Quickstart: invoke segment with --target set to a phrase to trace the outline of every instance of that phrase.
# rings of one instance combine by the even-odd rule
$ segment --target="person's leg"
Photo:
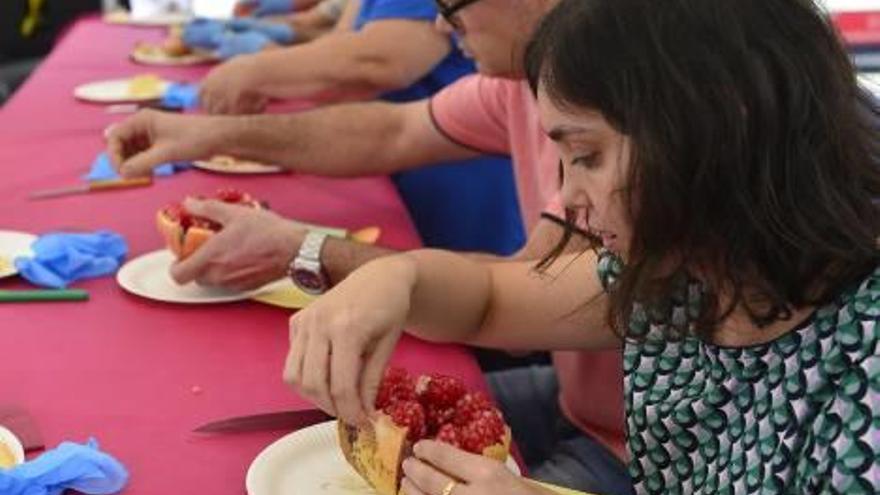
[[[635,493],[626,465],[602,444],[580,430],[563,418],[557,434],[563,437],[556,445],[553,453],[543,462],[531,470],[531,476],[537,480],[586,492],[607,495],[629,495]]]
[[[555,372],[552,366],[532,366],[488,373],[487,377],[490,388],[512,432],[513,438],[529,469],[540,464],[551,455],[558,439],[557,432],[557,422],[561,415],[558,403],[559,390]]]
[[[570,423],[561,412],[558,400],[559,389],[555,369],[551,366],[534,366],[489,373],[487,377],[491,390],[513,434],[513,438],[523,457],[532,478],[557,485],[583,491],[607,495],[630,494],[634,492],[626,467],[612,452]]]

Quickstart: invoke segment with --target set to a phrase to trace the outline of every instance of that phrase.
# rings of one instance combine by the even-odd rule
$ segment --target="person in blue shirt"
[[[182,42],[189,47],[212,51],[222,60],[298,43],[308,42],[333,31],[340,20],[349,0],[323,0],[296,12],[291,11],[293,4],[288,0],[260,2],[239,3],[237,9],[254,14],[240,16],[228,21],[204,18],[196,18],[185,25],[182,32]]]
[[[207,112],[217,114],[261,113],[271,99],[316,99],[324,102],[377,98],[393,102],[415,101],[428,97],[475,69],[473,62],[464,55],[449,36],[436,30],[433,25],[438,12],[433,0],[362,0],[359,5],[354,0],[352,8],[360,7],[348,30],[336,32],[308,43],[234,58],[211,71],[201,85],[200,104]],[[448,249],[481,251],[509,255],[521,246],[525,237],[517,203],[512,171],[508,157],[484,157],[396,174],[395,182],[426,245]]]

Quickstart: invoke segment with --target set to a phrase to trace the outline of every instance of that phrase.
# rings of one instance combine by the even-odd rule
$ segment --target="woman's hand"
[[[411,295],[415,279],[415,265],[407,255],[402,254],[378,259],[369,263],[353,273],[336,287],[290,319],[290,347],[284,371],[284,380],[298,389],[299,393],[327,412],[350,424],[362,424],[372,410],[380,381],[387,363],[402,332],[410,310]]]
[[[404,461],[403,465],[404,475],[402,482],[402,490],[405,495],[545,495],[549,493],[515,475],[501,463],[495,460],[463,451],[445,443],[427,440],[415,444],[414,451],[415,456]]]

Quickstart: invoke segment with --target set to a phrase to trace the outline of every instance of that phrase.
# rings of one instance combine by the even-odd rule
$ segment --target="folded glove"
[[[90,495],[108,495],[121,491],[127,483],[129,476],[124,466],[116,459],[100,451],[96,439],[91,439],[84,445],[68,442],[64,442],[54,449],[47,451],[35,459],[6,470],[0,469],[0,495],[60,495],[67,489]]]
[[[226,23],[222,21],[202,18],[198,18],[189,22],[184,26],[182,38],[185,44],[189,47],[213,50],[218,47],[226,29]]]
[[[90,167],[89,172],[81,178],[87,181],[98,181],[119,179],[120,175],[115,170],[107,153],[102,152],[96,158]],[[153,171],[154,176],[161,177],[172,175],[179,171],[188,169],[191,166],[187,163],[168,163],[157,166]]]
[[[273,41],[265,35],[255,31],[248,31],[239,33],[226,33],[216,52],[218,57],[223,60],[227,60],[236,56],[241,55],[259,52]]]
[[[105,230],[92,233],[52,233],[41,236],[31,245],[34,257],[19,257],[14,260],[15,265],[23,278],[36,285],[58,289],[64,288],[76,281],[108,275],[116,272],[126,257],[128,250],[127,244],[122,236],[109,230]]]
[[[177,109],[191,109],[199,107],[199,86],[195,84],[178,83],[169,84],[162,98],[161,103],[165,107]]]
[[[292,43],[295,37],[294,31],[290,25],[282,23],[262,21],[251,18],[237,18],[229,21],[227,25],[230,30],[237,32],[245,32],[252,31],[262,33],[274,42],[280,44],[288,44]]]

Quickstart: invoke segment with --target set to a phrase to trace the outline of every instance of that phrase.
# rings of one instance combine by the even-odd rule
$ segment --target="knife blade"
[[[333,417],[318,409],[306,409],[295,411],[283,411],[233,417],[209,422],[195,428],[192,432],[201,433],[233,433],[280,430],[296,430],[331,420]]]
[[[141,178],[123,179],[116,179],[96,181],[65,187],[37,191],[30,194],[29,198],[33,200],[47,199],[80,194],[86,194],[92,192],[108,191],[136,187],[144,187],[152,185],[152,177],[139,177]]]

